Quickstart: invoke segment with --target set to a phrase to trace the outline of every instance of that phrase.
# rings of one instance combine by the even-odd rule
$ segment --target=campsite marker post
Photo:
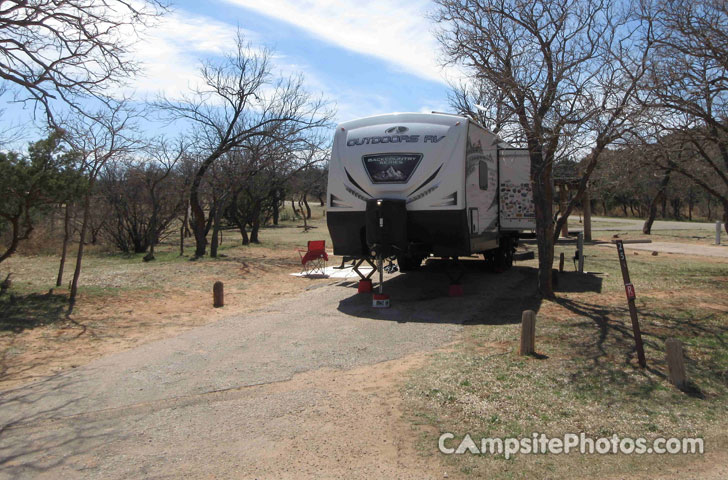
[[[720,221],[716,221],[715,228],[715,245],[720,245],[721,241],[720,236],[721,238],[721,223]]]
[[[633,284],[631,283],[625,254],[622,240],[617,240],[616,243],[622,274],[631,318],[635,341],[639,364],[641,368],[646,368],[646,362],[640,328],[635,303],[636,293]]]

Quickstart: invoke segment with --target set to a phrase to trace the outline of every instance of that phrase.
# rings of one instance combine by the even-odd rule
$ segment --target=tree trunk
[[[559,207],[562,217],[565,213],[567,208],[568,198],[568,194],[566,189],[566,185],[559,185]],[[568,238],[568,218],[564,218],[564,220],[561,229],[561,236],[564,238]]]
[[[325,205],[324,195],[320,193],[317,196],[318,200],[320,203],[320,207],[324,207]]]
[[[10,245],[2,255],[0,255],[0,262],[4,261],[12,255],[16,251],[19,244],[21,235],[20,234],[20,219],[19,215],[10,219],[9,218],[12,228],[11,241]]]
[[[666,195],[662,197],[661,212],[661,217],[662,219],[666,219],[667,217],[667,197]]]
[[[680,220],[680,210],[681,204],[680,199],[673,199],[671,202],[672,207],[673,211],[673,218],[676,220]]]
[[[205,218],[204,213],[199,205],[191,208],[192,212],[190,225],[191,225],[195,241],[195,257],[198,258],[205,255],[207,243],[205,231]]]
[[[711,198],[713,197],[708,196],[706,200],[707,206],[707,217],[708,221],[712,221],[712,205]]]
[[[259,240],[258,235],[258,234],[260,226],[260,222],[258,218],[256,218],[253,222],[250,235],[250,243],[260,244]]]
[[[209,229],[209,222],[206,222],[205,214],[200,202],[199,193],[202,180],[207,170],[212,164],[223,152],[216,151],[202,162],[194,177],[190,190],[190,195],[191,225],[196,243],[195,252],[195,259],[204,256],[206,252],[207,241],[206,237]]]
[[[80,277],[85,243],[85,238],[88,224],[90,209],[90,194],[87,194],[84,199],[82,224],[80,234],[79,244],[76,261],[72,283],[69,298],[69,314],[72,313],[76,299],[78,287],[78,282]],[[93,184],[89,183],[89,191],[93,191]]]
[[[303,202],[306,209],[306,217],[307,219],[311,219],[311,209],[307,201],[307,195],[308,194],[304,193],[302,199],[303,197]]]
[[[216,205],[214,212],[211,212],[214,218],[213,222],[211,243],[210,248],[210,255],[213,259],[217,257],[219,243],[220,221],[220,212],[221,208]]]
[[[724,208],[723,217],[723,225],[724,229],[728,235],[728,200],[724,200],[723,203],[723,210]]]
[[[648,217],[645,222],[642,230],[643,234],[650,235],[651,233],[651,229],[657,214],[657,205],[661,200],[664,195],[664,190],[660,189],[654,198],[650,205],[648,213]]]
[[[553,260],[554,252],[552,202],[553,204],[553,192],[550,168],[546,165],[540,148],[537,152],[531,152],[531,175],[533,186],[533,194],[535,210],[536,230],[539,266],[538,277],[538,290],[544,298],[554,298],[552,278]]]
[[[185,211],[182,224],[180,230],[180,251],[179,255],[182,256],[184,255],[184,244],[185,234],[187,229],[189,214],[189,206],[185,204]]]
[[[587,187],[582,195],[582,206],[584,219],[583,222],[584,240],[588,242],[592,242],[592,223],[591,219],[592,211],[592,207],[589,188]]]
[[[64,235],[62,245],[62,249],[60,263],[57,277],[56,286],[61,288],[63,280],[64,268],[67,255],[67,251],[68,243],[70,235],[70,203],[67,202],[65,207],[64,222]]]
[[[258,244],[259,243],[258,234],[260,226],[260,204],[258,201],[253,212],[252,225],[250,236],[250,242]]]
[[[148,254],[143,257],[143,260],[146,262],[150,261],[155,260],[155,256],[154,252],[155,250],[155,245],[157,242],[155,238],[153,238],[150,242],[149,246],[149,250]]]
[[[602,200],[602,204],[603,210],[605,216],[608,216],[608,211],[606,201]]]
[[[155,193],[155,188],[152,188],[151,192],[152,204],[152,213],[149,224],[147,228],[147,236],[146,240],[149,246],[149,253],[142,258],[146,262],[155,260],[154,249],[155,251],[155,245],[158,241],[157,234],[158,212],[159,208]]]
[[[303,215],[304,227],[304,232],[307,232],[309,228],[307,220],[310,218],[310,207],[308,210],[308,215]],[[306,194],[304,193],[302,198],[305,201]],[[303,214],[303,207],[301,207],[301,211]],[[300,202],[299,200],[299,204],[300,206]],[[308,207],[307,203],[306,206]]]
[[[242,245],[249,245],[250,241],[246,230],[246,226],[244,222],[237,224],[239,230],[241,234],[242,240]]]
[[[621,202],[621,206],[625,217],[628,217],[627,206],[627,204],[623,202]]]
[[[295,205],[295,200],[293,199],[291,199],[291,206],[293,210],[294,218],[295,219],[299,214],[297,209]]]
[[[279,225],[280,207],[280,189],[277,188],[273,190],[272,218],[273,225]]]

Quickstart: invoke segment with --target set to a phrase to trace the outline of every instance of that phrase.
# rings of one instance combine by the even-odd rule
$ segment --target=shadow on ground
[[[6,295],[0,296],[0,332],[5,331],[19,333],[25,330],[51,324],[65,319],[68,300],[65,295],[57,294],[30,294],[23,296]]]
[[[557,293],[601,293],[602,289],[603,279],[598,274],[588,273],[568,272],[564,271],[556,274],[555,280],[555,289]]]
[[[728,327],[713,315],[699,315],[687,308],[678,314],[665,314],[658,311],[639,310],[638,314],[647,360],[647,369],[640,369],[637,364],[634,336],[627,308],[601,305],[572,299],[559,298],[555,301],[578,316],[564,326],[573,331],[583,331],[583,335],[570,336],[570,348],[580,353],[575,357],[585,359],[578,372],[591,378],[599,378],[602,385],[598,389],[613,390],[634,389],[631,394],[640,397],[649,397],[652,391],[662,388],[667,370],[663,345],[667,339],[673,337],[685,342],[685,362],[689,375],[693,380],[685,390],[686,394],[698,398],[705,398],[704,388],[710,386],[711,390],[725,391],[728,387],[728,364],[725,353],[728,349]],[[636,384],[628,379],[634,373],[642,377],[642,382]]]
[[[97,448],[102,448],[113,431],[109,428],[101,428],[93,422],[74,422],[72,417],[67,420],[60,412],[81,399],[81,395],[63,402],[44,407],[44,389],[22,388],[0,392],[0,472],[0,478],[30,478],[66,465],[75,463],[77,459]],[[38,384],[47,383],[70,392],[74,387],[73,381],[67,377],[59,374],[44,379]],[[75,453],[68,455],[69,450]]]
[[[372,294],[356,292],[358,281],[345,281],[336,285],[353,289],[353,294],[339,302],[338,310],[345,314],[364,318],[402,322],[472,324],[511,324],[520,322],[523,310],[531,309],[538,312],[541,301],[536,289],[536,272],[535,268],[516,266],[503,273],[491,273],[482,260],[466,259],[461,261],[464,274],[461,281],[464,293],[462,297],[449,297],[449,288],[454,271],[452,265],[445,260],[431,259],[418,270],[393,276],[385,275],[384,292],[390,296],[392,306],[387,309],[372,308]],[[377,274],[373,277],[374,289],[378,291]]]

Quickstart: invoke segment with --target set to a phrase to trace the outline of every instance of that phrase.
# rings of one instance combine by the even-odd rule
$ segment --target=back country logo
[[[392,127],[385,130],[385,133],[390,135],[393,134],[401,134],[407,132],[409,129],[407,127],[401,126],[395,126],[397,127]]]

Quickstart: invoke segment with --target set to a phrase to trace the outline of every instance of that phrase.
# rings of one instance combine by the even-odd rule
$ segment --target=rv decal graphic
[[[401,134],[407,132],[409,129],[407,127],[401,126],[395,126],[397,127],[392,127],[385,130],[385,133],[390,135],[395,133],[397,134]]]
[[[386,154],[366,155],[362,157],[364,167],[367,172],[372,183],[378,184],[387,183],[406,183],[422,159],[422,154],[416,153],[410,153],[408,154]]]
[[[347,141],[347,146],[374,145],[379,144],[418,143],[422,137],[423,143],[438,143],[446,137],[445,135],[440,136],[436,135],[387,135],[383,136],[377,136],[357,138],[352,138]]]
[[[532,196],[532,187],[530,183],[524,183],[516,184],[509,180],[500,183],[501,201],[501,214],[506,220],[521,219],[531,219],[535,218],[535,214]]]

